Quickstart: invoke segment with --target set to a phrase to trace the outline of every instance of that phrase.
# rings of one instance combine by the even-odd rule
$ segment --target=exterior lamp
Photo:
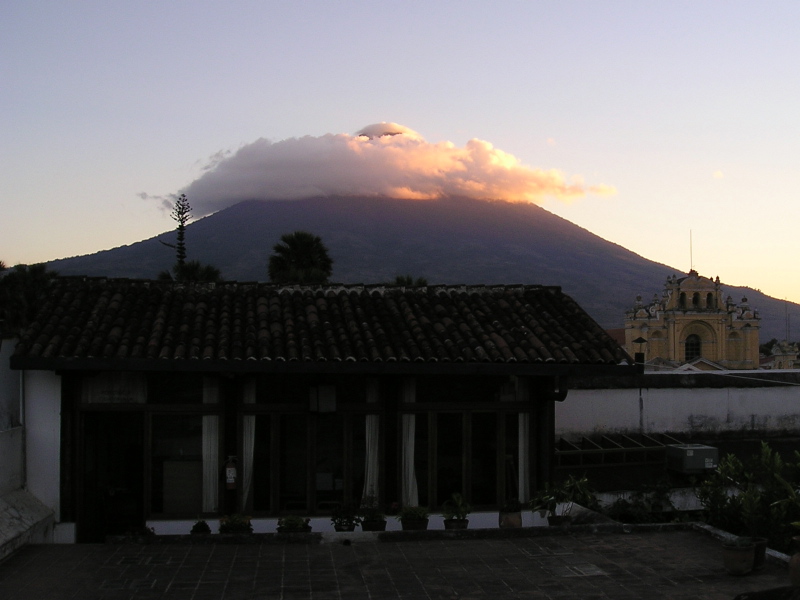
[[[647,344],[647,340],[640,336],[633,340],[632,339],[632,343],[637,345],[637,350],[634,355],[634,360],[635,364],[639,364],[643,365],[645,361],[645,354],[642,350],[642,344]]]

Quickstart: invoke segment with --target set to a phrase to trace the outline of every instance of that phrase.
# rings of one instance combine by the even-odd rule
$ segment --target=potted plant
[[[722,551],[724,568],[730,575],[744,575],[748,573],[753,569],[753,565],[755,552],[755,545],[750,537],[738,537],[725,543],[724,542]]]
[[[585,476],[579,479],[571,475],[565,481],[555,484],[546,483],[544,488],[535,495],[531,502],[532,510],[538,512],[543,516],[547,516],[549,525],[562,525],[571,521],[571,513],[575,503],[587,506],[594,506],[597,501],[595,495],[588,486],[588,480]]]
[[[200,519],[195,522],[190,531],[190,535],[202,535],[211,533],[210,527],[206,521],[202,519]]]
[[[385,531],[386,527],[386,517],[380,507],[377,497],[373,495],[368,495],[363,498],[359,512],[359,516],[361,525],[363,531]]]
[[[360,523],[362,519],[351,505],[340,505],[332,512],[331,521],[336,532],[349,532],[354,531],[356,526]]]
[[[445,529],[466,529],[469,523],[467,516],[471,511],[471,506],[468,504],[460,493],[453,493],[450,498],[443,505],[443,509],[444,525]]]
[[[294,515],[289,515],[278,519],[277,528],[278,533],[304,533],[311,532],[310,519]]]
[[[760,489],[751,483],[746,489],[739,494],[738,500],[741,507],[741,517],[750,538],[755,546],[754,555],[753,570],[762,570],[766,563],[766,552],[769,540],[760,533],[766,530],[768,520],[770,515],[765,510]]]
[[[418,506],[406,506],[401,509],[397,517],[401,524],[403,530],[427,530],[429,519],[429,513],[427,508]]]
[[[219,532],[222,534],[248,534],[253,532],[252,524],[251,524],[249,516],[244,516],[240,514],[233,514],[221,517],[220,520]]]
[[[514,498],[508,500],[503,504],[499,513],[499,528],[522,528],[522,513],[521,515],[522,506],[518,499]]]

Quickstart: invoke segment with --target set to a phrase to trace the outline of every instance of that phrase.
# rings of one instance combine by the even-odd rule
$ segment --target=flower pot
[[[401,520],[401,525],[403,530],[407,531],[418,530],[426,530],[428,526],[429,519],[409,519]]]
[[[311,526],[299,527],[284,527],[280,526],[276,528],[278,533],[310,533],[312,530]]]
[[[753,570],[755,571],[763,569],[766,562],[766,553],[768,541],[767,538],[755,537],[752,539],[755,545]]]
[[[791,556],[788,566],[788,568],[791,586],[800,587],[800,536],[796,536],[792,538],[793,542],[791,546],[795,549],[795,553]]]
[[[522,515],[520,510],[515,512],[499,512],[499,528],[522,528]]]
[[[547,517],[549,527],[550,526],[555,527],[560,526],[562,527],[571,524],[572,517],[568,515],[551,515]]]
[[[755,544],[751,542],[748,544],[741,544],[729,543],[723,544],[722,550],[723,562],[724,567],[728,574],[733,575],[744,575],[752,571],[753,567],[755,551]]]
[[[363,521],[361,524],[362,531],[385,531],[387,523],[385,520],[373,520],[371,521]]]
[[[335,525],[334,528],[336,532],[353,532],[355,529],[355,523],[349,523],[351,524],[343,525]]]
[[[445,519],[443,520],[445,530],[463,530],[468,528],[469,519]]]

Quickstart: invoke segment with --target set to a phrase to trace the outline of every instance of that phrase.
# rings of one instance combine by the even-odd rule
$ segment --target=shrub
[[[211,533],[210,527],[206,521],[201,519],[194,523],[191,529],[190,534],[206,534]]]
[[[249,517],[237,514],[223,516],[220,520],[219,533],[252,533],[253,529]]]

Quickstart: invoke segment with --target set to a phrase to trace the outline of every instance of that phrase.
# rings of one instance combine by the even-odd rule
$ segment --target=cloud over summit
[[[569,201],[589,194],[610,195],[616,191],[610,186],[585,186],[579,176],[568,182],[560,171],[535,169],[523,165],[512,155],[495,148],[491,143],[477,139],[469,140],[463,148],[448,142],[429,143],[415,131],[401,125],[385,122],[366,126],[355,135],[337,134],[291,138],[276,142],[261,138],[231,154],[219,153],[212,158],[203,175],[182,190],[189,197],[196,216],[208,214],[245,200],[296,199],[317,196],[368,196],[416,199],[433,199],[445,196],[464,196],[472,198],[540,203],[546,196]]]

